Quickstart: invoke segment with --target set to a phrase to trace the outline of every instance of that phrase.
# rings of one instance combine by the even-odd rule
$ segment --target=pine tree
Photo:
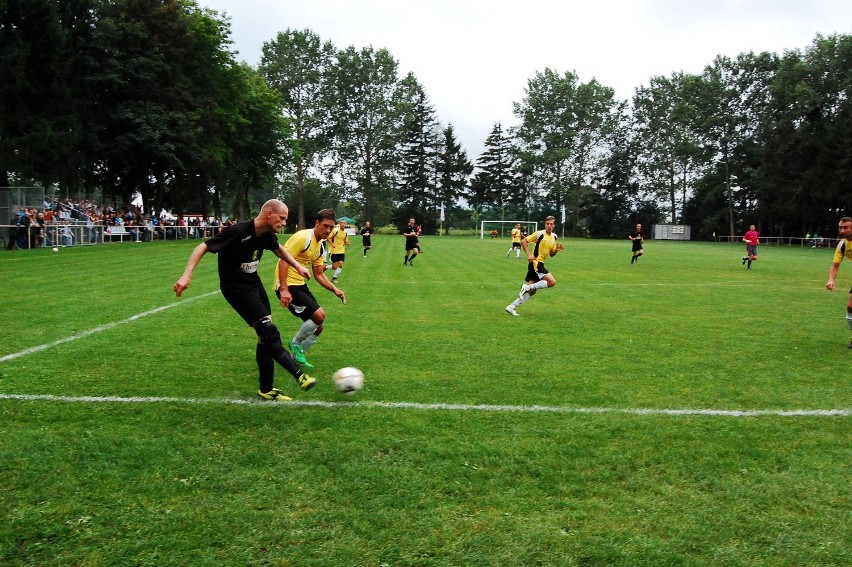
[[[398,224],[410,216],[423,217],[425,211],[434,209],[438,201],[437,188],[438,182],[437,158],[440,146],[438,125],[434,109],[429,102],[428,95],[410,73],[402,82],[404,100],[403,129],[400,155],[401,159],[398,180],[398,202],[400,206],[397,217]],[[424,218],[424,224],[430,224],[428,219]]]
[[[509,201],[516,185],[515,161],[510,139],[503,134],[501,123],[497,122],[485,141],[485,150],[476,161],[476,167],[477,171],[472,180],[469,198],[477,212],[487,207],[503,208]]]

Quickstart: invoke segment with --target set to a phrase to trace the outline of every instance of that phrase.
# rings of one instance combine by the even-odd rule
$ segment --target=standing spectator
[[[44,213],[38,212],[36,215],[31,227],[33,237],[32,241],[36,248],[44,246],[45,240],[45,225],[46,225]]]
[[[268,401],[286,401],[290,399],[274,386],[274,370],[276,361],[293,375],[302,390],[309,390],[314,387],[316,380],[303,372],[284,347],[278,330],[271,320],[271,307],[268,296],[257,271],[264,250],[270,250],[279,258],[291,265],[302,277],[309,278],[311,273],[296,262],[292,255],[278,242],[277,234],[286,224],[288,209],[285,204],[275,198],[266,202],[255,219],[238,223],[212,238],[197,245],[191,254],[184,272],[173,286],[175,295],[179,297],[189,287],[194,270],[206,252],[218,253],[218,268],[221,292],[230,305],[257,334],[256,359],[259,372],[259,385],[258,396]]]
[[[61,222],[59,233],[60,241],[63,246],[72,246],[74,242],[73,234],[67,220],[63,219]]]
[[[840,219],[838,227],[841,238],[837,245],[832,264],[829,271],[828,281],[825,288],[833,292],[835,288],[835,281],[839,268],[841,262],[846,258],[852,260],[852,217],[844,217]],[[850,293],[846,311],[846,320],[851,332],[852,330],[852,289],[850,289]],[[852,349],[852,342],[851,340],[847,348]]]
[[[742,258],[742,264],[747,266],[747,271],[751,271],[751,266],[752,262],[757,260],[757,247],[759,244],[759,234],[756,230],[756,226],[752,224],[742,239],[746,244],[747,255]]]

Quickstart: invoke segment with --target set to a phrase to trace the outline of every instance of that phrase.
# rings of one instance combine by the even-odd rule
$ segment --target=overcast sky
[[[452,123],[471,161],[479,157],[485,138],[498,120],[506,127],[516,125],[512,103],[522,101],[527,81],[545,68],[576,73],[581,83],[594,79],[614,89],[618,99],[630,99],[638,86],[647,85],[651,77],[679,72],[698,73],[718,55],[734,57],[740,53],[768,51],[781,54],[786,50],[807,48],[818,34],[849,34],[852,27],[852,0],[603,0],[576,2],[569,0],[427,0],[419,2],[404,0],[197,0],[199,4],[229,16],[236,58],[257,67],[263,43],[273,40],[279,31],[308,28],[340,50],[348,46],[386,48],[399,63],[400,78],[411,70],[428,93],[442,126]]]

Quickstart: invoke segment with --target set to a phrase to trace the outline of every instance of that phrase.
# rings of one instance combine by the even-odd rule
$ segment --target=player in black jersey
[[[316,383],[315,379],[304,373],[283,346],[278,329],[272,322],[270,301],[257,271],[264,250],[268,250],[289,264],[305,278],[311,278],[311,273],[297,262],[293,257],[278,241],[277,232],[286,225],[288,210],[285,204],[275,198],[266,202],[253,220],[238,222],[197,246],[191,254],[184,272],[173,288],[178,298],[189,286],[194,270],[207,251],[218,255],[218,269],[221,292],[227,301],[257,334],[256,359],[259,371],[259,386],[258,394],[262,399],[274,401],[286,401],[291,399],[274,386],[274,363],[277,362],[292,374],[302,390],[310,390]]]
[[[643,255],[644,253],[643,245],[644,239],[642,232],[642,224],[636,224],[635,231],[629,234],[628,237],[632,242],[632,251],[631,264],[638,263],[639,257]]]

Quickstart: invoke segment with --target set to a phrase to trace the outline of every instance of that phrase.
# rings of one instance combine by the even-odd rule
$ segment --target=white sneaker
[[[520,316],[516,311],[516,310],[514,306],[510,304],[505,309],[506,312],[514,316]]]
[[[530,285],[524,284],[523,284],[520,291],[518,295],[519,299],[523,299],[524,294],[528,293],[531,287]]]

